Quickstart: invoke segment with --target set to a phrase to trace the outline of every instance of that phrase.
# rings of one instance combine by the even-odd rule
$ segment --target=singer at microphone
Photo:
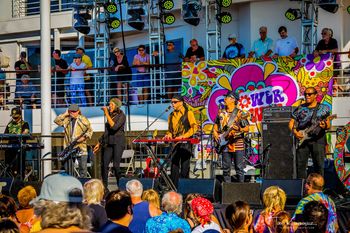
[[[93,151],[95,155],[101,148],[102,159],[101,166],[102,180],[105,187],[107,190],[108,182],[108,176],[109,164],[113,161],[114,174],[119,185],[120,163],[121,159],[125,146],[125,136],[124,127],[125,129],[126,116],[120,108],[122,106],[122,102],[117,98],[112,98],[109,103],[109,107],[105,106],[101,108],[103,111],[106,118],[105,129],[104,134],[99,138],[98,142]]]
[[[196,132],[198,127],[193,112],[188,109],[186,105],[182,96],[176,94],[171,100],[171,104],[174,111],[169,115],[168,122],[169,129],[163,139],[182,139],[191,138]],[[191,144],[187,143],[180,143],[175,146],[171,163],[171,178],[175,186],[178,187],[179,178],[189,178],[190,164],[190,159],[192,156],[192,151]]]

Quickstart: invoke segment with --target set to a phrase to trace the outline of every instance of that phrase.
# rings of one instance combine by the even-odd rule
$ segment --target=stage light
[[[201,0],[184,0],[182,6],[182,8],[183,18],[185,22],[191,25],[196,26],[198,25],[200,21],[199,14],[202,8],[202,5]]]
[[[217,0],[217,4],[222,7],[226,8],[230,6],[232,4],[232,0]]]
[[[115,2],[110,2],[106,4],[105,7],[106,11],[111,14],[113,14],[117,12],[117,6]]]
[[[232,15],[228,12],[221,12],[221,13],[216,15],[216,19],[221,23],[226,24],[230,23],[232,20]]]
[[[161,22],[164,24],[170,25],[174,23],[176,19],[174,15],[171,13],[163,13],[161,16]]]
[[[174,8],[174,4],[173,0],[161,0],[159,4],[160,4],[160,7],[164,10],[168,10],[168,11],[173,9]]]
[[[294,21],[301,18],[302,14],[301,16],[301,11],[298,9],[294,9],[290,8],[285,12],[285,16],[288,20],[293,21]]]
[[[82,8],[74,8],[75,13],[73,15],[73,28],[77,31],[83,34],[88,34],[90,31],[89,20],[91,20],[91,14],[90,14],[88,9]]]
[[[142,19],[142,16],[146,15],[145,9],[147,8],[144,1],[142,0],[130,0],[128,1],[127,12],[130,16],[129,20],[128,18],[128,23],[129,25],[137,30],[143,30],[145,24]]]
[[[347,11],[349,15],[350,13],[350,4],[347,8]]]
[[[331,13],[336,13],[338,11],[339,7],[339,6],[336,2],[336,0],[319,0],[318,4],[320,8],[321,7],[324,10]]]
[[[113,17],[109,19],[108,22],[108,26],[113,29],[116,29],[120,27],[121,23],[121,22],[118,18],[114,17]]]

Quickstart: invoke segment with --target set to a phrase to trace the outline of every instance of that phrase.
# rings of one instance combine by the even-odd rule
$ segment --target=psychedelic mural
[[[239,107],[244,110],[249,111],[251,115],[252,131],[257,131],[255,126],[260,124],[262,120],[262,111],[264,107],[272,106],[298,106],[303,99],[303,93],[307,87],[314,87],[317,91],[317,100],[331,107],[332,95],[332,90],[333,62],[331,54],[326,54],[316,57],[311,54],[306,55],[301,55],[295,58],[284,57],[261,59],[250,58],[242,59],[202,61],[194,63],[183,63],[182,72],[182,94],[190,109],[194,111],[198,123],[202,125],[203,132],[208,135],[211,135],[212,126],[215,119],[220,108],[223,108],[224,95],[230,91],[236,91],[240,98],[238,102]],[[202,152],[212,153],[208,149],[209,145],[205,145],[206,150]]]
[[[204,116],[202,122],[203,129],[208,132],[216,117],[219,109],[222,105],[225,94],[230,91],[235,91],[239,94],[240,98],[238,103],[239,107],[250,112],[252,122],[260,123],[262,119],[262,108],[269,106],[298,106],[302,100],[304,90],[308,87],[315,87],[317,91],[317,100],[331,107],[332,95],[332,86],[333,64],[331,54],[327,54],[315,57],[311,54],[307,55],[301,55],[294,59],[287,57],[280,57],[276,59],[264,59],[266,60],[252,58],[228,60],[222,61],[217,60],[209,61],[202,61],[194,63],[183,63],[182,76],[182,93],[186,102],[195,113],[199,120],[199,114]]]

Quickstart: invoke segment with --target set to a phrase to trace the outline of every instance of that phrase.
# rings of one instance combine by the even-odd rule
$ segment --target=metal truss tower
[[[318,7],[315,0],[302,0],[301,5],[301,12],[302,16],[301,20],[302,32],[302,37],[301,52],[305,54],[308,54],[312,53],[317,44],[317,38],[318,16]]]
[[[95,52],[94,67],[100,68],[109,66],[109,54],[110,56],[109,46],[110,30],[106,21],[108,17],[107,12],[104,8],[104,4],[108,2],[107,0],[94,0],[93,17],[92,21],[94,28],[94,44]],[[98,103],[102,102],[103,104],[107,103],[107,90],[109,89],[108,84],[108,76],[107,78],[108,73],[106,69],[100,71],[100,73],[95,75],[95,90],[96,102]]]
[[[159,57],[151,56],[150,63],[153,64],[159,63],[160,64],[164,64],[164,33],[164,26],[161,22],[160,18],[161,14],[158,2],[158,0],[148,0],[148,16],[149,50],[149,54],[151,55],[153,51],[157,50],[159,53]],[[162,96],[166,95],[164,86],[165,86],[164,71],[163,73],[164,68],[160,66],[154,66],[150,69],[151,85],[150,91],[151,99],[153,100],[157,99],[157,95],[158,93]],[[157,62],[156,59],[160,59]],[[160,101],[162,102],[163,97]]]
[[[206,49],[207,47],[206,56],[206,60],[210,60],[219,59],[221,55],[221,24],[216,20],[216,16],[220,11],[220,6],[218,5],[216,0],[206,0],[205,12],[206,34]]]

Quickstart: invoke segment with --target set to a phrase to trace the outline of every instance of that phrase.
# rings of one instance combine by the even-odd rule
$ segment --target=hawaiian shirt
[[[296,215],[302,214],[304,209],[304,206],[309,202],[314,201],[321,202],[328,210],[328,217],[326,233],[332,233],[336,232],[335,227],[337,223],[337,217],[335,205],[332,199],[322,192],[319,192],[312,194],[304,198],[300,201],[299,202],[296,208],[296,210],[292,218],[292,220],[296,220]]]
[[[146,226],[145,233],[167,233],[174,230],[178,229],[182,229],[184,233],[190,233],[191,231],[190,227],[187,221],[179,217],[174,213],[163,213],[159,216],[157,216],[152,218],[147,221]]]
[[[23,121],[18,122],[18,123],[12,120],[7,126],[5,130],[5,133],[8,134],[20,134],[27,129],[29,130],[29,124],[27,122]]]

